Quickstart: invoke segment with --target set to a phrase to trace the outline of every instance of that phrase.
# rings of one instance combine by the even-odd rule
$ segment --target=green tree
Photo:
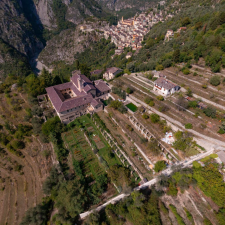
[[[111,101],[110,106],[111,107],[115,109],[117,109],[123,105],[122,102],[121,102],[117,100],[113,101]]]
[[[189,88],[187,88],[187,90],[186,95],[190,97],[194,96],[193,95],[193,93],[191,89]]]
[[[186,123],[188,124],[185,124],[185,129],[192,129],[193,127],[194,126],[190,123]]]
[[[78,71],[79,69],[79,65],[80,67],[79,60],[76,60],[75,62],[75,66]]]
[[[133,93],[133,90],[132,89],[128,87],[126,90],[127,94],[129,94]]]
[[[153,100],[152,98],[148,97],[147,96],[144,100],[145,103],[148,104]]]
[[[86,75],[88,77],[90,77],[90,68],[85,64],[81,64],[80,63],[79,68],[81,72],[81,74]]]
[[[64,213],[65,218],[68,217],[72,219],[72,220],[76,219],[79,215],[80,213],[84,211],[84,207],[87,202],[87,196],[86,198],[84,187],[79,180],[76,179],[74,180],[65,181],[61,183],[57,194],[58,194],[55,200],[57,208]]]
[[[46,87],[48,87],[52,85],[52,75],[47,71],[45,67],[44,67],[41,73],[40,78],[42,80],[43,80],[45,88]]]
[[[178,49],[173,52],[173,56],[172,57],[174,62],[177,63],[180,61],[180,50]]]
[[[161,153],[161,147],[160,149],[158,141],[154,138],[152,138],[149,142],[148,147],[153,154],[157,156],[158,155]]]
[[[159,161],[157,161],[155,165],[154,170],[157,172],[159,172],[166,168],[166,162],[163,160]]]
[[[156,123],[160,121],[160,116],[158,114],[152,113],[150,116],[151,122]]]
[[[47,136],[52,132],[60,132],[63,126],[61,123],[61,122],[58,116],[56,116],[56,117],[48,119],[47,122],[45,122],[42,126],[42,130],[43,134]]]
[[[183,26],[186,26],[190,24],[191,22],[191,21],[189,17],[185,17],[181,22],[182,27]]]
[[[25,143],[23,141],[19,141],[15,140],[11,142],[12,147],[16,150],[18,149],[22,149],[25,148]]]
[[[214,86],[218,86],[220,83],[221,78],[218,76],[213,76],[212,78],[211,76],[210,83],[211,84]]]
[[[204,112],[206,116],[213,118],[216,118],[216,109],[215,109],[211,107],[208,107],[202,111]]]

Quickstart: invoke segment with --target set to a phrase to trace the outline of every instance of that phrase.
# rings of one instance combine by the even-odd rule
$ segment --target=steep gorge
[[[12,69],[12,65],[19,64],[28,65],[28,61],[34,61],[46,45],[47,41],[49,41],[49,45],[45,52],[49,49],[59,46],[54,46],[55,39],[62,37],[62,40],[73,38],[65,35],[72,35],[76,32],[75,27],[89,17],[94,17],[102,20],[113,21],[115,20],[115,12],[132,9],[132,13],[149,8],[150,5],[158,0],[86,0],[0,0],[0,40],[2,44],[0,46],[0,75],[6,76],[10,73],[15,73],[16,69]],[[52,61],[60,59],[68,61],[68,57],[53,57]],[[71,50],[71,45],[68,49],[62,42],[64,52]],[[91,40],[87,35],[87,43]],[[85,42],[85,37],[81,37],[82,41]],[[72,32],[63,32],[68,29]],[[84,49],[79,47],[78,52]],[[73,51],[71,55],[75,55]],[[80,42],[78,39],[77,43]]]

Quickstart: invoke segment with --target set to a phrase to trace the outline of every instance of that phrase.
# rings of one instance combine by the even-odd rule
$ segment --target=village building
[[[117,75],[123,71],[122,69],[115,67],[110,67],[112,68],[107,68],[106,72],[103,74],[103,78],[107,80],[110,80],[115,78],[116,76]]]
[[[76,74],[71,77],[70,82],[53,86],[46,88],[48,101],[50,101],[57,114],[63,123],[67,124],[75,119],[80,116],[89,113],[91,114],[95,112],[103,109],[103,104],[101,100],[104,100],[108,99],[108,94],[111,90],[107,84],[103,81],[99,80],[92,82],[84,75],[79,74],[79,71],[75,71],[71,74]]]
[[[177,31],[177,33],[180,33],[181,31],[185,32],[187,28],[185,27],[180,27]]]
[[[91,76],[98,76],[104,71],[102,70],[95,70],[90,72]]]
[[[162,77],[166,78],[166,76],[160,71],[153,70],[152,72],[153,76],[157,78]]]
[[[132,57],[132,52],[128,52],[126,56],[126,59],[128,59]]]
[[[152,12],[148,13],[142,13],[138,16],[137,14],[133,17],[129,19],[125,20],[123,18],[119,21],[117,26],[111,26],[110,28],[106,28],[104,31],[104,36],[107,40],[110,36],[112,42],[117,46],[128,47],[132,47],[132,50],[136,50],[142,48],[141,42],[143,41],[143,37],[146,35],[153,25],[161,21],[163,22],[164,19],[161,11],[159,15],[156,12],[155,16]],[[116,50],[116,54],[121,54],[121,52]]]
[[[169,41],[174,37],[174,33],[173,30],[167,30],[167,33],[166,33],[164,41]]]
[[[180,90],[180,86],[179,86],[175,84],[163,77],[159,77],[154,83],[154,87],[153,90],[157,92],[161,95],[166,96],[170,95]]]

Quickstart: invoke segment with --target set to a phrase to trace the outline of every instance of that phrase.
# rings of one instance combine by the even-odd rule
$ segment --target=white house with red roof
[[[154,86],[153,91],[157,92],[161,95],[166,96],[170,95],[180,90],[180,86],[177,85],[163,77],[159,77],[154,83]]]

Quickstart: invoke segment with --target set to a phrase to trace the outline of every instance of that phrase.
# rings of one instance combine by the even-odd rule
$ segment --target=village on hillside
[[[123,18],[119,21],[117,26],[112,26],[104,29],[104,35],[107,40],[110,36],[111,37],[111,41],[118,47],[118,49],[115,54],[121,54],[123,51],[124,47],[132,47],[132,50],[136,50],[142,48],[142,44],[141,44],[143,40],[145,35],[149,32],[153,25],[159,22],[163,22],[169,18],[173,17],[173,15],[168,13],[167,17],[163,16],[163,11],[159,11],[159,13],[155,13],[152,11],[149,13],[144,13],[144,12],[129,19],[125,20]]]

